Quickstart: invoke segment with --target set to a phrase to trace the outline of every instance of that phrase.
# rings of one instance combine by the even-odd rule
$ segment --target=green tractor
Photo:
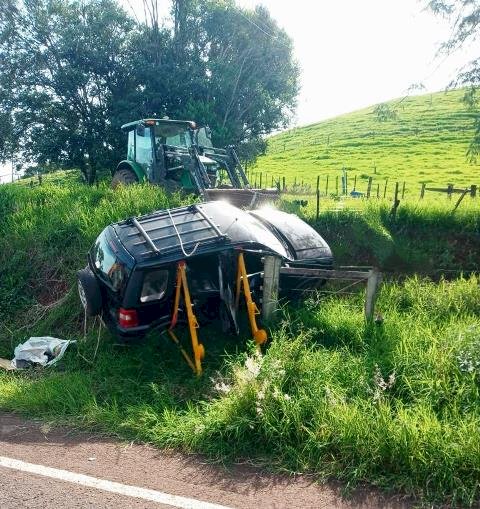
[[[127,158],[119,163],[112,175],[112,186],[133,184],[139,182],[147,182],[165,187],[169,190],[183,189],[187,192],[201,195],[206,200],[226,199],[236,206],[256,206],[267,201],[275,201],[279,196],[279,189],[252,189],[233,146],[222,149],[213,147],[209,127],[198,128],[193,121],[162,119],[144,119],[125,124],[120,128],[128,134]]]

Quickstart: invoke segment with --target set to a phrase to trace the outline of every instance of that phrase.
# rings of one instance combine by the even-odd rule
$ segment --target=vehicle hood
[[[331,251],[328,245],[322,237],[311,227],[297,216],[293,214],[286,213],[272,208],[265,208],[252,211],[249,213],[258,219],[267,226],[273,227],[275,233],[286,241],[295,254],[295,260],[315,259],[332,257]]]

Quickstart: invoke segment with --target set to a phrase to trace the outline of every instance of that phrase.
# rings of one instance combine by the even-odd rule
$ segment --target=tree
[[[375,106],[373,113],[376,117],[377,121],[381,122],[385,122],[391,120],[397,120],[398,116],[396,109],[391,107],[391,105],[387,103],[382,103]]]
[[[242,152],[252,158],[265,148],[261,138],[266,134],[286,126],[296,105],[299,69],[293,57],[292,42],[286,33],[280,29],[264,7],[249,11],[238,8],[233,1],[206,0],[172,0],[172,29],[160,29],[156,16],[147,16],[147,23],[142,29],[142,60],[149,64],[138,67],[138,81],[144,84],[144,115],[169,116],[173,118],[188,118],[211,127],[215,145],[239,144]],[[156,0],[144,0],[147,13],[156,11]],[[161,51],[153,54],[161,46]]]
[[[441,51],[448,53],[459,49],[465,45],[476,40],[480,35],[480,0],[432,0],[428,2],[428,6],[433,12],[450,20],[452,28],[451,37],[442,44]],[[480,115],[477,91],[480,85],[480,57],[470,62],[458,75],[456,79],[449,85],[454,86],[467,86],[464,98],[464,102],[475,115],[474,124],[475,132],[468,149],[467,154],[471,161],[475,162],[480,154]]]
[[[198,24],[197,42],[200,61],[204,62],[205,84],[187,105],[187,112],[210,124],[213,130],[216,142],[221,145],[253,142],[263,135],[287,126],[296,105],[299,72],[297,64],[292,56],[293,50],[292,42],[286,33],[278,27],[265,8],[259,6],[253,11],[242,10],[232,2],[213,2],[205,2]]]
[[[7,8],[0,12],[0,59],[2,66],[0,77],[0,159],[7,159],[12,152],[19,153],[27,164],[54,165],[68,168],[79,167],[87,182],[93,182],[99,169],[113,168],[124,152],[125,140],[119,126],[129,121],[150,116],[193,119],[212,128],[215,144],[240,144],[242,154],[252,157],[264,148],[263,136],[287,125],[294,107],[298,90],[298,67],[293,58],[291,39],[277,25],[264,7],[249,11],[238,8],[232,0],[171,0],[171,23],[161,24],[158,0],[143,0],[145,20],[132,20],[114,0],[7,0]]]
[[[42,164],[55,163],[65,167],[79,167],[88,182],[93,182],[98,169],[111,164],[120,146],[119,128],[125,103],[134,93],[136,85],[130,64],[125,58],[125,48],[136,26],[113,0],[70,1],[64,0],[22,0],[17,3],[11,3],[0,19],[0,58],[4,64],[0,80],[0,116],[10,119],[10,137],[15,148],[21,152],[24,159]]]

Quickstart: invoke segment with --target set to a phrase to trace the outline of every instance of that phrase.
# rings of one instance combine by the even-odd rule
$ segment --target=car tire
[[[121,168],[116,170],[113,176],[112,181],[112,188],[116,188],[120,185],[130,185],[134,184],[138,182],[138,178],[132,170],[128,168]]]
[[[80,299],[88,316],[95,316],[101,313],[102,307],[102,297],[98,283],[93,273],[87,266],[86,268],[82,269],[77,272],[78,290]]]

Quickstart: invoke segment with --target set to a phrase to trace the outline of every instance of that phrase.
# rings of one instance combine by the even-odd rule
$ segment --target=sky
[[[239,0],[238,4],[252,9],[258,2],[265,5],[279,24],[294,39],[295,55],[301,67],[301,86],[295,123],[302,126],[404,95],[412,84],[422,82],[427,92],[443,90],[455,76],[458,69],[474,58],[475,47],[462,50],[445,59],[444,55],[436,57],[440,44],[449,38],[451,28],[447,21],[424,10],[425,3],[417,0],[298,0],[294,2],[283,0]]]
[[[447,58],[443,55],[437,56],[440,45],[449,38],[451,29],[448,21],[425,10],[426,0],[294,0],[236,0],[238,6],[253,9],[258,3],[268,8],[272,16],[293,40],[296,58],[301,68],[301,87],[294,125],[305,125],[405,95],[412,84],[421,83],[426,87],[425,93],[443,90],[456,75],[457,71],[475,57],[478,46],[465,48]],[[137,17],[142,18],[142,0],[121,0],[128,11],[135,9]],[[161,12],[168,16],[170,0],[158,0]]]
[[[419,0],[294,0],[237,0],[237,4],[246,8],[254,8],[256,4],[261,4],[268,8],[272,16],[293,40],[296,58],[301,68],[301,85],[296,116],[293,120],[293,125],[305,125],[405,95],[412,84],[422,83],[428,92],[443,90],[455,76],[458,70],[478,54],[478,46],[463,48],[447,58],[443,55],[437,56],[440,44],[449,38],[450,30],[448,22],[424,10],[425,3]],[[120,0],[128,11],[135,10],[137,17],[142,18],[142,0]],[[167,17],[169,13],[170,0],[159,0],[160,11]],[[6,173],[8,169],[0,167],[0,175]]]

